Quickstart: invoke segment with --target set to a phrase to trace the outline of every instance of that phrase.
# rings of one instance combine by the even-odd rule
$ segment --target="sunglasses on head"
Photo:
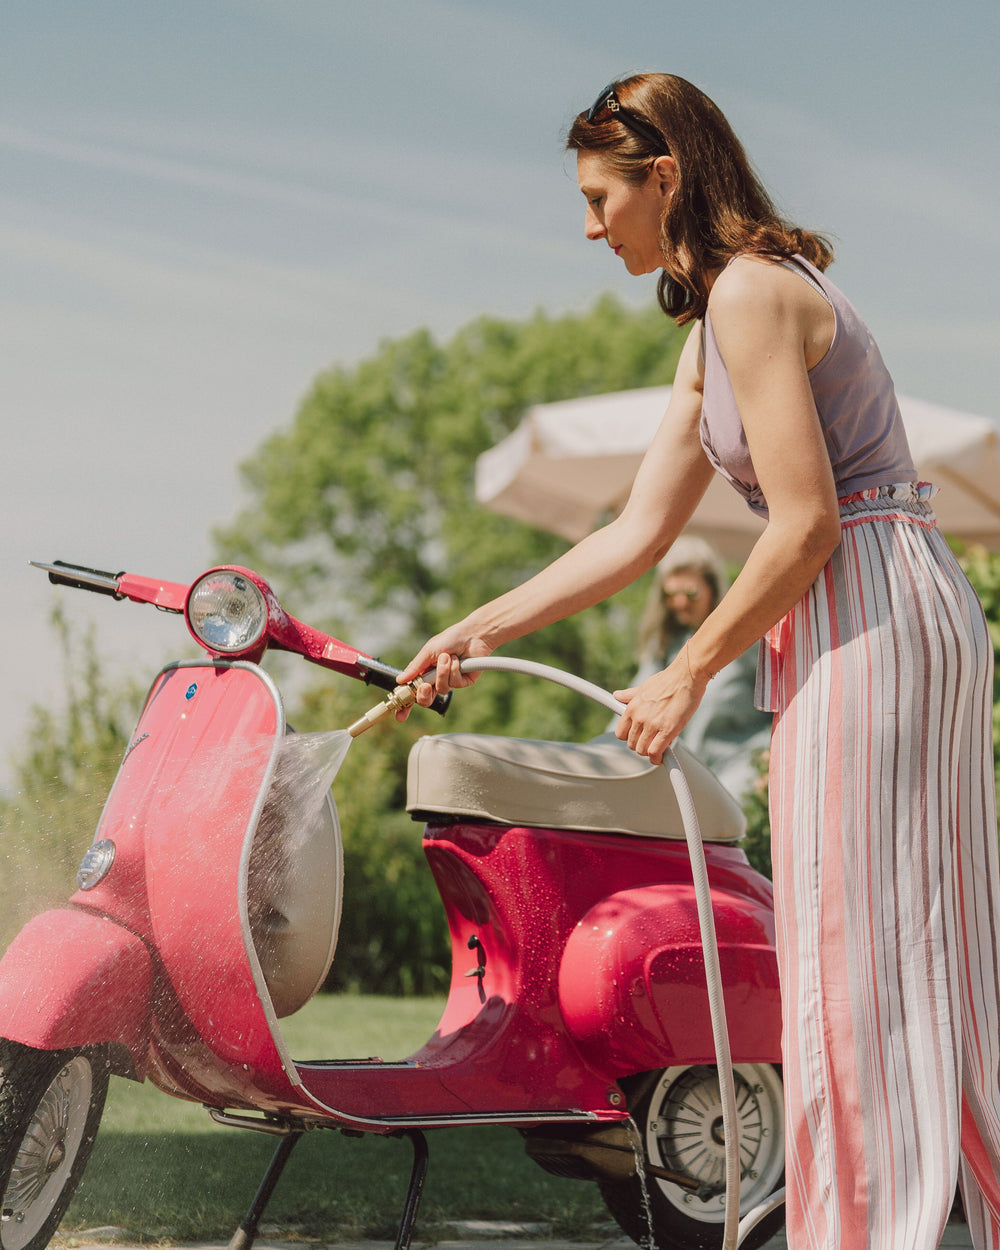
[[[643,120],[635,113],[620,103],[614,84],[608,84],[599,94],[596,100],[586,114],[587,123],[594,124],[606,119],[605,113],[613,120],[618,120],[635,134],[657,147],[662,148],[666,155],[670,155],[670,149],[665,140],[653,126]]]

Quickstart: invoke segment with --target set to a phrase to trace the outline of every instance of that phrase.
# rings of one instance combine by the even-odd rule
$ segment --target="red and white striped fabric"
[[[936,1250],[950,1209],[959,1168],[975,1246],[1000,1250],[1000,989],[997,968],[1000,904],[992,745],[992,647],[979,601],[939,532],[928,499],[934,488],[910,485],[866,491],[841,501],[843,542],[810,591],[764,641],[758,698],[777,713],[770,761],[772,841],[783,1010],[788,1245],[796,1250]]]

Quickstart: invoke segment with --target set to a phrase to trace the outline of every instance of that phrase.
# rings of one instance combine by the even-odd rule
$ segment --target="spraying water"
[[[635,1158],[636,1175],[638,1179],[643,1216],[646,1226],[646,1236],[643,1241],[644,1250],[658,1250],[654,1230],[655,1226],[646,1173],[646,1163],[640,1130],[634,1119],[630,1116],[627,1122],[629,1133],[629,1138]]]
[[[343,847],[331,787],[352,740],[346,730],[301,735],[290,733],[282,742],[268,795],[257,826],[247,872],[247,906],[252,938],[276,1014],[282,1018],[299,1009],[321,985],[332,963],[341,913],[343,885]]]
[[[288,851],[293,853],[299,849],[300,838],[295,831],[309,826],[324,806],[333,782],[345,758],[352,739],[345,729],[329,732],[299,734],[291,732],[286,735],[281,744],[265,810],[260,820],[263,826],[266,816],[276,827],[282,829]]]

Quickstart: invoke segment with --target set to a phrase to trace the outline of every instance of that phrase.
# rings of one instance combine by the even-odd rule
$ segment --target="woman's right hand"
[[[464,622],[459,622],[430,639],[402,671],[397,679],[401,685],[417,681],[416,700],[421,706],[430,706],[436,696],[446,694],[449,690],[465,687],[474,683],[480,674],[464,675],[459,668],[462,659],[489,656],[495,649]],[[397,713],[398,719],[405,719],[406,712]]]

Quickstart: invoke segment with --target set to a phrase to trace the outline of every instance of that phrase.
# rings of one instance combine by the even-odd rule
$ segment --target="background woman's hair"
[[[620,103],[660,133],[676,164],[678,180],[661,225],[661,245],[666,263],[658,283],[658,299],[665,313],[681,325],[706,313],[710,271],[721,268],[735,255],[746,253],[783,259],[799,253],[822,271],[833,259],[832,247],[824,237],[784,221],[755,173],[742,145],[719,108],[703,92],[682,78],[665,74],[637,74],[614,84]],[[626,180],[639,184],[646,179],[653,161],[666,152],[607,113],[591,124],[581,112],[568,131],[566,149],[597,153]]]
[[[638,626],[638,649],[640,662],[651,661],[661,663],[676,630],[664,591],[664,582],[670,577],[681,572],[693,572],[704,578],[712,593],[711,609],[716,606],[728,588],[729,583],[724,560],[707,541],[692,535],[682,534],[655,568],[653,582]]]

